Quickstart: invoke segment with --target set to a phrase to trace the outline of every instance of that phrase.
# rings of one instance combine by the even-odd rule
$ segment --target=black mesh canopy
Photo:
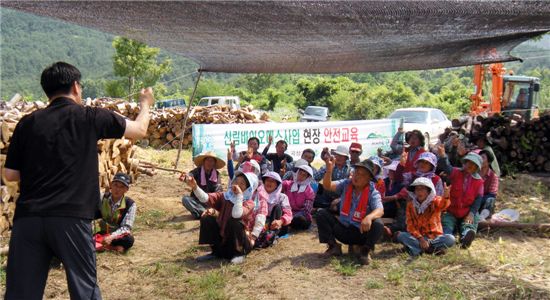
[[[72,23],[139,40],[195,60],[203,71],[246,73],[337,73],[426,69],[515,60],[508,53],[518,44],[530,38],[550,30],[550,1],[329,1],[89,1],[3,1],[1,6],[59,19]]]

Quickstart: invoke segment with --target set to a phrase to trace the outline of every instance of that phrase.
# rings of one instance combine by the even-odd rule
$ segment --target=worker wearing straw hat
[[[220,192],[222,191],[219,169],[225,167],[225,163],[222,159],[218,158],[214,152],[209,151],[196,156],[193,160],[196,168],[189,172],[187,175],[193,176],[201,189],[207,193]],[[190,195],[182,197],[182,204],[192,215],[195,219],[199,219],[206,209],[206,204],[199,201],[195,195],[192,192]],[[183,176],[179,179],[183,178]]]

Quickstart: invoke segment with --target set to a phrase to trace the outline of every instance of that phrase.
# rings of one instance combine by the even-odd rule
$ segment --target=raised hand
[[[236,195],[239,195],[243,193],[240,187],[236,184],[234,184],[231,188],[233,193]]]
[[[445,157],[446,153],[444,144],[439,144],[437,147],[437,152],[439,157]]]
[[[449,198],[450,196],[451,185],[447,185],[447,183],[446,182],[442,183],[444,184],[444,190],[443,197],[445,198]]]
[[[400,157],[400,164],[403,166],[405,166],[407,162],[407,160],[408,152],[403,151]]]
[[[287,166],[286,159],[284,159],[281,161],[281,165],[280,174],[284,174],[283,175],[287,172]]]
[[[335,159],[333,156],[329,155],[328,154],[325,158],[325,162],[327,169],[332,169],[334,167]]]
[[[151,87],[147,87],[149,88],[141,89],[139,96],[139,101],[141,104],[142,105],[146,105],[149,107],[154,104],[155,98],[154,100],[153,91]]]
[[[458,143],[457,152],[459,156],[463,156],[466,155],[467,151],[467,150],[463,142]]]
[[[185,178],[185,183],[193,190],[195,190],[197,187],[198,186],[194,177],[192,176],[186,175]]]

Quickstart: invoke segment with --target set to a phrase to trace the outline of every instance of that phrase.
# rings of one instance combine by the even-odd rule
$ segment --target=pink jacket
[[[311,213],[313,207],[313,203],[315,198],[315,194],[311,186],[307,187],[304,192],[301,193],[297,191],[293,192],[290,192],[293,181],[291,180],[286,180],[282,182],[283,186],[283,191],[288,197],[290,205],[291,206],[293,215],[296,216],[303,215],[310,222],[312,218]]]

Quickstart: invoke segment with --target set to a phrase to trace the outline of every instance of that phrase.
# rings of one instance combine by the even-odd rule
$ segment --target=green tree
[[[160,78],[171,71],[171,60],[167,59],[160,63],[156,60],[160,50],[161,49],[149,47],[145,44],[141,42],[123,37],[116,37],[112,44],[115,49],[115,53],[113,57],[113,66],[115,76],[125,77],[125,83],[119,80],[112,82],[107,85],[106,89],[111,95],[120,97],[121,85],[124,86],[130,101],[133,95],[141,88],[148,86],[155,86]],[[166,90],[163,86],[159,88]],[[156,92],[155,96],[159,96]]]

